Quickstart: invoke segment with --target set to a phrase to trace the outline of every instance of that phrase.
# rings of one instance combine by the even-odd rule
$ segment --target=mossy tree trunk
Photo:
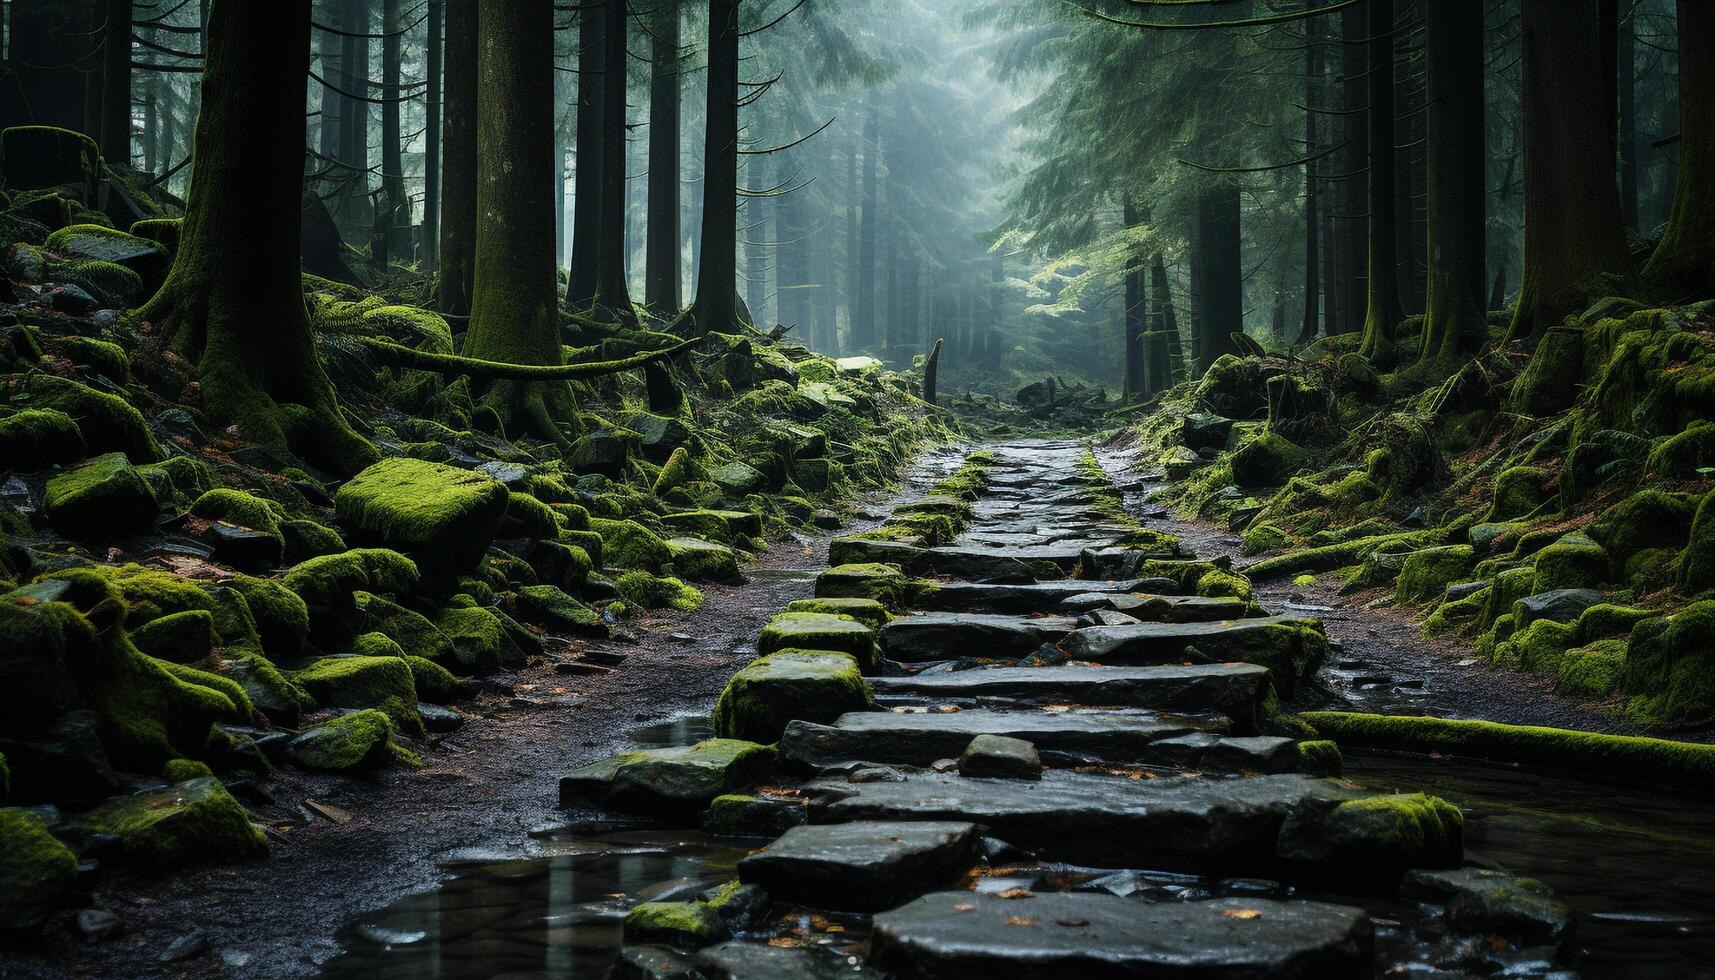
[[[708,45],[708,83],[704,159],[703,201],[698,280],[693,316],[697,332],[732,331],[738,323],[736,280],[737,265],[738,73],[739,49],[738,0],[711,0]]]
[[[436,267],[440,225],[439,220],[440,195],[442,86],[442,29],[445,0],[428,0],[425,26],[426,92],[424,168],[425,181],[422,228],[420,235],[423,271],[433,271]]]
[[[99,142],[103,157],[108,161],[127,165],[131,163],[132,56],[133,8],[131,0],[107,0],[103,48],[101,118]]]
[[[1238,185],[1222,181],[1205,187],[1198,193],[1199,220],[1196,243],[1194,330],[1196,369],[1201,374],[1223,354],[1239,352],[1232,334],[1243,332],[1240,194]]]
[[[606,0],[604,5],[603,64],[611,67],[613,77],[602,84],[601,191],[600,237],[597,254],[597,304],[605,317],[625,324],[636,323],[626,277],[627,247],[627,149],[626,126],[628,7],[626,0]]]
[[[401,73],[402,65],[400,0],[383,0],[382,31],[386,36],[382,41],[381,171],[382,193],[380,207],[384,213],[377,215],[376,260],[383,265],[394,257],[401,225],[409,223],[410,211],[406,204],[402,154],[403,144],[401,129]]]
[[[680,263],[681,227],[680,214],[680,118],[681,90],[680,9],[678,0],[661,0],[651,25],[652,51],[649,121],[649,161],[645,271],[645,302],[657,316],[670,317],[679,313],[683,304]]]
[[[1319,234],[1319,192],[1316,163],[1305,163],[1305,270],[1304,309],[1298,343],[1307,344],[1315,339],[1319,331],[1321,286],[1320,280],[1321,262]],[[1306,26],[1310,39],[1305,50],[1305,106],[1315,106],[1315,89],[1320,85],[1323,73],[1320,28],[1313,23]],[[1305,155],[1312,158],[1318,151],[1317,112],[1305,111]]]
[[[535,0],[482,0],[478,27],[477,94],[482,110],[477,119],[477,232],[471,322],[462,354],[477,359],[516,364],[562,365],[559,325],[553,206],[553,7]],[[576,403],[566,382],[502,380],[491,383],[480,393],[482,406],[492,411],[508,435],[526,432],[560,443],[566,440],[560,423],[576,427]]]
[[[1334,209],[1340,213],[1330,232],[1334,243],[1335,292],[1338,302],[1328,333],[1351,333],[1361,328],[1366,302],[1365,276],[1368,186],[1367,164],[1368,150],[1367,116],[1368,24],[1368,7],[1360,3],[1341,12],[1341,74],[1342,108],[1340,137],[1347,145],[1341,156],[1340,172],[1349,175],[1344,180]]]
[[[1599,297],[1627,292],[1634,286],[1634,270],[1623,234],[1609,111],[1604,110],[1597,0],[1522,0],[1525,233],[1525,268],[1509,338],[1526,339],[1561,323]]]
[[[1127,399],[1146,397],[1151,394],[1150,379],[1145,363],[1145,306],[1142,259],[1134,251],[1126,260],[1123,287],[1124,291],[1121,323],[1124,354],[1124,394]],[[1127,229],[1135,227],[1142,221],[1129,194],[1122,194],[1122,222]]]
[[[576,132],[576,161],[572,231],[572,246],[566,298],[569,306],[581,310],[594,306],[599,291],[603,210],[604,118],[606,107],[606,11],[603,4],[582,5],[579,14]]]
[[[925,401],[930,404],[936,404],[938,397],[938,374],[939,360],[944,344],[943,339],[937,337],[925,361],[925,369],[923,395]]]
[[[1677,186],[1668,224],[1645,270],[1646,280],[1668,300],[1715,297],[1715,6],[1703,0],[1680,0],[1678,8],[1680,121],[1681,137]]]
[[[1487,334],[1484,300],[1486,269],[1485,222],[1486,127],[1483,109],[1484,69],[1483,0],[1450,0],[1428,5],[1426,28],[1428,140],[1429,283],[1420,362],[1449,363],[1481,345]]]
[[[177,258],[163,287],[139,314],[169,347],[195,367],[207,416],[221,424],[235,424],[243,438],[279,451],[295,450],[316,465],[347,476],[376,459],[376,450],[347,426],[315,350],[302,294],[299,251],[303,155],[307,133],[304,110],[311,33],[309,0],[256,3],[243,0],[218,0],[212,9],[207,32],[202,107],[195,134],[196,171],[192,181]]]
[[[1151,285],[1150,291],[1155,307],[1155,314],[1158,321],[1155,328],[1161,339],[1165,352],[1160,388],[1164,390],[1184,380],[1187,366],[1163,256],[1158,251],[1152,258]]]
[[[879,125],[877,100],[872,96],[869,100],[863,132],[863,183],[861,221],[855,297],[853,303],[852,344],[854,348],[866,349],[876,345],[875,298],[876,240],[879,217],[877,199],[877,168],[879,152]]]
[[[439,253],[439,307],[444,312],[461,316],[470,313],[475,261],[477,214],[477,68],[478,0],[445,0],[444,82],[445,88],[442,117],[444,137],[443,185]]]
[[[1636,11],[1620,19],[1617,61],[1617,115],[1619,142],[1618,154],[1622,217],[1627,228],[1635,232],[1639,228],[1638,155],[1636,100],[1637,48]]]
[[[1398,269],[1397,171],[1393,50],[1394,0],[1370,0],[1367,85],[1368,191],[1367,282],[1365,292],[1365,318],[1359,351],[1380,366],[1392,365],[1395,357],[1395,328],[1404,317]]]

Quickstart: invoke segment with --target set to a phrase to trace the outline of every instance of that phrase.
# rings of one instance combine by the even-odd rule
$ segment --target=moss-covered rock
[[[442,663],[466,674],[489,673],[501,666],[522,663],[525,655],[509,634],[504,624],[492,610],[472,605],[450,607],[440,610],[433,621],[436,628],[451,644],[452,664]]]
[[[554,510],[534,496],[521,492],[511,494],[499,532],[502,537],[513,538],[518,537],[557,540],[560,530],[559,518]]]
[[[792,600],[786,607],[785,612],[818,613],[850,617],[878,630],[891,618],[886,606],[874,599],[851,597],[822,597]]]
[[[590,530],[600,536],[603,566],[631,570],[641,570],[661,574],[672,560],[672,551],[659,535],[633,520],[619,520],[590,517]]]
[[[709,471],[709,478],[730,497],[739,498],[763,488],[765,480],[764,476],[758,469],[742,461],[735,461],[716,467]]]
[[[1309,776],[1335,777],[1341,774],[1343,766],[1343,758],[1336,743],[1329,740],[1312,739],[1296,742],[1298,761],[1297,771]]]
[[[372,465],[341,487],[335,498],[336,512],[361,533],[411,557],[426,581],[436,588],[449,586],[458,575],[476,567],[497,532],[508,508],[509,494],[505,485],[484,475],[441,464],[406,458],[393,458]]]
[[[153,619],[131,631],[131,639],[139,650],[150,656],[180,664],[194,663],[209,656],[217,642],[212,612],[202,609],[190,609]]]
[[[290,675],[291,680],[311,695],[321,707],[376,708],[384,712],[401,728],[410,733],[422,734],[423,726],[416,708],[419,698],[411,668],[401,656],[336,656],[323,658]]]
[[[57,410],[75,419],[89,453],[122,453],[133,463],[151,462],[160,458],[160,451],[141,414],[124,399],[69,379],[38,373],[28,377],[22,387],[23,400],[32,408]]]
[[[857,598],[877,601],[889,609],[896,610],[903,608],[910,588],[910,581],[898,566],[873,562],[839,564],[818,573],[815,588],[816,598]]]
[[[785,612],[776,616],[762,629],[759,640],[759,652],[766,655],[782,650],[791,649],[841,652],[852,656],[866,674],[879,668],[880,663],[875,630],[859,620],[848,616],[805,612]]]
[[[234,592],[243,597],[246,610],[251,616],[263,651],[273,659],[291,659],[297,657],[310,627],[310,612],[306,601],[281,581],[246,575],[238,575],[223,582],[220,587]],[[234,637],[222,635],[224,640],[232,642]]]
[[[789,721],[798,720],[829,724],[846,712],[868,710],[874,707],[868,684],[862,678],[857,661],[850,654],[816,650],[782,649],[756,660],[733,676],[717,701],[712,717],[717,736],[767,743],[777,742]]]
[[[600,613],[557,587],[550,585],[521,586],[517,591],[517,615],[525,621],[537,624],[551,631],[579,635],[606,636],[607,630]]]
[[[289,565],[295,565],[311,558],[340,553],[349,549],[342,536],[334,529],[308,519],[288,519],[277,522],[284,543],[283,562]]]
[[[358,629],[362,634],[379,633],[394,641],[407,656],[419,657],[448,667],[456,661],[453,654],[453,642],[449,636],[422,614],[370,593],[359,591],[352,597],[361,617]]]
[[[700,509],[664,515],[661,519],[663,525],[678,532],[730,545],[740,543],[762,534],[762,522],[760,516],[748,511]]]
[[[284,586],[299,597],[307,608],[312,632],[325,643],[338,644],[355,632],[359,618],[354,595],[359,591],[383,594],[403,594],[411,592],[419,582],[415,563],[397,552],[385,549],[361,548],[337,554],[310,559],[288,570],[282,580]]]
[[[1711,492],[1698,503],[1688,542],[1681,557],[1679,583],[1681,589],[1688,594],[1698,594],[1715,587],[1715,492]]]
[[[772,747],[735,739],[711,739],[692,746],[622,753],[570,772],[559,781],[561,806],[596,803],[630,809],[674,815],[694,814],[717,796],[740,792],[768,780],[774,773],[777,758]]]
[[[661,943],[687,948],[697,948],[718,942],[727,935],[726,925],[716,910],[706,903],[698,901],[646,902],[633,907],[624,919],[624,935],[627,943]]]
[[[1696,601],[1671,617],[1648,619],[1634,625],[1627,647],[1622,687],[1629,696],[1627,712],[1638,719],[1655,723],[1688,724],[1715,719],[1715,601]]]
[[[732,582],[741,580],[738,553],[733,549],[724,545],[691,537],[674,537],[665,542],[670,551],[673,568],[684,577],[701,581]]]
[[[392,719],[380,710],[368,709],[341,716],[310,729],[294,738],[287,746],[288,756],[297,764],[308,769],[326,771],[344,771],[373,769],[386,764],[393,756],[391,742],[395,729]]]
[[[793,827],[806,822],[808,807],[802,797],[741,794],[723,794],[712,800],[701,818],[700,827],[706,833],[717,836],[758,837],[777,837]]]
[[[195,865],[233,863],[267,856],[268,848],[264,835],[251,822],[247,813],[218,780],[203,776],[163,790],[115,799],[79,817],[72,826],[84,832],[114,835],[119,841],[115,856],[122,862],[157,871],[175,870]]]
[[[247,544],[245,556],[271,567],[281,563],[285,552],[285,540],[279,525],[285,513],[278,504],[236,489],[216,488],[203,493],[192,505],[191,513],[195,516],[254,532],[265,537],[266,541]],[[220,539],[216,537],[217,555],[221,552]]]
[[[24,472],[42,470],[54,465],[65,465],[85,458],[86,448],[82,435],[75,421],[64,412],[52,409],[26,409],[0,419],[0,459],[6,460],[8,468]]]
[[[38,928],[54,910],[70,902],[74,896],[79,863],[74,853],[50,834],[40,814],[28,810],[0,807],[0,936],[29,932]]]
[[[1486,520],[1493,522],[1504,522],[1527,516],[1551,498],[1548,488],[1553,476],[1544,468],[1532,466],[1514,466],[1496,475],[1492,490],[1492,504]]]
[[[55,231],[47,240],[46,247],[51,251],[70,258],[93,260],[120,265],[140,277],[142,287],[152,290],[159,287],[164,280],[171,261],[169,251],[159,243],[110,228],[92,224],[77,224]]]
[[[1555,688],[1558,693],[1580,697],[1597,698],[1607,697],[1619,687],[1625,667],[1625,640],[1605,639],[1593,642],[1581,648],[1570,650],[1560,659]]]
[[[687,449],[682,446],[673,450],[662,466],[653,483],[653,492],[659,497],[666,498],[670,492],[685,486],[689,482],[703,479],[706,474],[696,463]]]
[[[44,494],[46,512],[55,529],[66,536],[84,540],[96,540],[142,533],[152,529],[158,513],[156,498],[144,478],[122,453],[115,452],[102,455],[53,477],[47,483]]]
[[[1396,581],[1395,597],[1400,603],[1418,604],[1441,598],[1446,592],[1447,586],[1464,578],[1470,573],[1474,560],[1474,551],[1469,545],[1452,545],[1414,551],[1407,556]]]
[[[1395,876],[1412,867],[1456,867],[1463,858],[1463,814],[1458,807],[1439,798],[1419,793],[1376,796],[1342,802],[1331,809],[1302,808],[1290,814],[1281,829],[1278,845],[1279,854],[1289,861],[1310,864],[1343,875],[1363,877]]]
[[[1278,486],[1310,464],[1309,454],[1301,447],[1275,432],[1269,431],[1251,437],[1237,448],[1231,456],[1231,471],[1234,484],[1242,488],[1260,488]]]
[[[1535,561],[1535,575],[1532,588],[1537,594],[1561,589],[1592,588],[1611,579],[1609,555],[1605,549],[1587,536],[1580,534],[1569,534],[1538,552]]]
[[[670,608],[682,611],[693,611],[702,604],[704,597],[702,592],[676,578],[654,576],[647,572],[633,571],[620,576],[615,582],[615,587],[626,602],[638,608],[648,609]]]
[[[1575,624],[1539,619],[1522,626],[1508,639],[1497,647],[1497,658],[1510,662],[1525,671],[1557,673],[1565,651],[1576,644],[1577,628]]]

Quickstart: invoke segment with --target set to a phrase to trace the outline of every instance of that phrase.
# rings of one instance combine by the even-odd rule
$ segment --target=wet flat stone
[[[1291,774],[1233,778],[1176,777],[1148,780],[1051,769],[1039,782],[970,779],[937,773],[907,773],[903,781],[853,784],[833,778],[810,782],[812,824],[864,820],[967,820],[988,827],[993,836],[1051,859],[1101,867],[1142,867],[1205,874],[1270,874],[1277,869],[1276,840],[1287,817],[1299,808],[1332,808],[1340,802],[1366,795],[1331,781]]]
[[[1016,900],[961,891],[932,893],[896,910],[875,916],[870,964],[904,978],[1082,977],[1197,978],[1205,980],[1338,980],[1370,976],[1374,966],[1374,928],[1364,910],[1325,903],[1246,898],[1177,903],[1151,903],[1102,894],[1052,893]]]
[[[1089,627],[1075,631],[1059,644],[1061,651],[1074,660],[1121,665],[1139,665],[1193,662],[1248,662],[1270,667],[1273,681],[1285,696],[1291,696],[1299,680],[1315,671],[1326,653],[1326,642],[1316,630],[1306,628],[1316,621],[1290,615],[1189,623],[1146,623],[1138,625]]]
[[[840,911],[872,911],[891,907],[951,882],[977,861],[980,837],[977,826],[969,822],[861,821],[849,823],[795,827],[767,847],[738,861],[740,881],[761,885],[774,900]]]
[[[882,653],[888,659],[906,663],[923,663],[963,657],[1013,659],[1029,655],[1045,644],[1055,644],[1072,632],[1077,623],[1070,617],[1032,617],[977,613],[952,613],[948,612],[908,616],[895,619],[884,626],[879,635]]]
[[[1077,612],[1106,610],[1125,613],[1143,622],[1174,623],[1229,621],[1245,617],[1248,608],[1246,602],[1237,598],[1140,594],[1134,593],[1086,591],[1066,598],[1060,604],[1062,609]]]
[[[1447,906],[1447,918],[1456,929],[1486,935],[1500,935],[1523,945],[1560,945],[1570,940],[1574,931],[1570,909],[1541,881],[1487,869],[1461,868],[1441,871],[1421,870],[1410,872],[1401,883],[1402,898]]]
[[[943,577],[973,581],[1018,580],[1046,577],[1045,573],[1052,569],[1060,576],[1067,574],[1077,565],[1082,548],[1062,545],[1015,547],[1000,549],[955,546],[926,548],[900,542],[848,537],[830,541],[829,559],[830,565],[873,563],[896,563],[909,575],[921,577]]]
[[[881,677],[870,680],[875,695],[882,698],[916,697],[935,700],[1001,699],[1036,704],[1075,704],[1145,708],[1166,711],[1215,710],[1233,719],[1237,731],[1250,731],[1257,720],[1266,690],[1267,668],[1250,664],[1210,664],[1143,667],[1000,667],[902,677]]]
[[[1227,727],[1226,718],[1210,715],[1200,717],[1165,715],[1129,709],[1064,711],[971,709],[953,712],[854,712],[841,716],[832,726],[793,720],[778,743],[782,761],[801,769],[820,769],[851,762],[870,762],[894,765],[928,766],[939,760],[959,757],[977,735],[996,735],[1028,741],[1043,755],[1078,761],[1131,762],[1147,759],[1151,742],[1197,732],[1221,732]]]
[[[764,746],[735,739],[712,739],[690,746],[626,752],[580,768],[562,776],[559,782],[560,805],[597,804],[631,810],[677,814],[695,811],[719,795],[738,792],[764,780],[773,773],[774,753]]]
[[[1020,614],[1052,610],[1070,597],[1083,594],[1130,593],[1141,586],[1143,580],[1104,582],[1077,580],[1050,580],[1042,582],[1010,584],[1002,583],[947,582],[925,591],[917,605],[925,611],[944,612],[984,612],[1006,614]]]
[[[867,967],[848,963],[847,956],[836,950],[776,947],[754,942],[733,941],[706,948],[697,954],[696,959],[702,980],[885,980],[885,974]]]

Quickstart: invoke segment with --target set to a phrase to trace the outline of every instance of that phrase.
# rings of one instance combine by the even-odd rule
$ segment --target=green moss
[[[371,593],[360,591],[353,594],[354,602],[360,614],[358,629],[363,633],[379,633],[393,640],[407,656],[418,657],[446,666],[457,663],[452,639],[425,616]]]
[[[1649,723],[1692,724],[1715,718],[1715,601],[1697,601],[1670,617],[1643,620],[1633,627],[1627,648],[1622,687],[1629,696],[1627,713]]]
[[[218,481],[212,467],[200,460],[189,456],[174,456],[157,463],[137,467],[148,478],[154,479],[163,474],[178,493],[193,497],[213,488]]]
[[[205,492],[192,504],[191,513],[207,519],[221,521],[279,537],[279,521],[286,515],[278,504],[236,489],[218,488]]]
[[[1298,741],[1295,745],[1298,757],[1298,771],[1311,776],[1332,777],[1341,775],[1343,761],[1338,747],[1335,742],[1327,740]]]
[[[615,583],[617,590],[626,601],[640,608],[647,609],[670,608],[686,612],[693,611],[702,604],[704,597],[701,591],[675,578],[655,576],[643,571],[633,571],[620,576]]]
[[[1679,582],[1680,588],[1688,594],[1698,594],[1715,587],[1715,490],[1699,501],[1688,541],[1682,556]]]
[[[688,482],[704,478],[705,474],[695,462],[686,448],[682,446],[672,450],[653,483],[653,492],[658,496],[666,496],[669,491],[682,487]]]
[[[1487,607],[1493,587],[1485,587],[1472,594],[1461,599],[1443,602],[1424,620],[1424,636],[1429,637],[1456,630],[1465,630],[1480,623],[1483,611]]]
[[[1474,551],[1469,545],[1450,545],[1414,551],[1407,556],[1396,581],[1395,594],[1397,601],[1406,604],[1419,604],[1438,599],[1445,594],[1447,586],[1468,576],[1474,563]]]
[[[190,759],[171,759],[162,768],[162,778],[171,785],[199,778],[210,777],[214,774],[206,763]]]
[[[1277,578],[1304,572],[1324,572],[1362,563],[1370,554],[1386,549],[1392,551],[1412,550],[1439,544],[1440,531],[1428,530],[1377,535],[1345,542],[1293,551],[1256,562],[1243,569],[1252,580]]]
[[[310,558],[339,553],[348,549],[346,542],[337,531],[314,521],[302,519],[289,519],[278,522],[284,545],[283,561],[289,565],[295,565]]]
[[[265,837],[251,822],[244,808],[212,776],[194,779],[160,791],[115,799],[79,817],[73,825],[84,832],[110,834],[121,840],[115,855],[121,862],[159,871],[176,870],[200,864],[223,864],[266,856],[268,849]]]
[[[416,707],[419,700],[412,669],[398,653],[387,656],[326,657],[290,674],[291,680],[305,690],[323,707],[379,708],[406,732],[422,734],[423,726]],[[391,651],[399,651],[397,645],[391,645]]]
[[[121,310],[132,308],[143,295],[145,286],[141,277],[131,270],[115,263],[86,259],[48,260],[46,275],[52,281],[72,283],[82,288],[104,307]]]
[[[1561,658],[1565,651],[1576,644],[1577,625],[1546,620],[1534,620],[1497,647],[1497,658],[1514,664],[1524,671],[1553,673],[1558,671]]]
[[[1403,869],[1413,867],[1453,867],[1462,861],[1464,816],[1457,806],[1439,798],[1420,793],[1383,795],[1345,801],[1325,812],[1301,811],[1289,817],[1281,831],[1278,849],[1288,860],[1334,865],[1334,873],[1368,878],[1377,875],[1396,876]]]
[[[759,652],[764,655],[786,649],[825,650],[850,654],[866,673],[879,668],[875,630],[852,617],[822,613],[786,612],[776,616],[762,629],[759,640]]]
[[[1695,479],[1700,475],[1699,471],[1715,465],[1715,423],[1700,419],[1681,432],[1663,439],[1650,450],[1646,462],[1646,468],[1649,473],[1673,479]]]
[[[167,249],[159,243],[110,228],[92,224],[74,224],[54,232],[47,240],[46,247],[51,251],[73,259],[91,260],[118,265],[155,287],[165,278],[171,259]]]
[[[24,809],[0,808],[0,935],[22,933],[37,929],[55,909],[74,899],[78,872],[78,860],[74,853],[50,834],[40,814]]]
[[[732,582],[741,580],[738,553],[727,546],[690,537],[676,537],[666,540],[674,570],[685,577],[705,581]]]
[[[624,919],[624,933],[627,943],[664,943],[690,948],[705,946],[720,941],[726,934],[725,924],[714,908],[704,902],[646,902],[633,907]]]
[[[495,535],[508,508],[509,494],[504,485],[484,475],[436,463],[396,457],[370,466],[340,488],[336,496],[336,512],[360,531],[411,557],[427,580],[438,586],[449,586],[458,574],[476,567]]]
[[[1619,687],[1625,666],[1625,641],[1618,639],[1604,639],[1567,652],[1560,662],[1555,690],[1562,694],[1595,698],[1605,698]]]
[[[666,542],[652,531],[633,520],[617,520],[591,517],[589,521],[590,530],[599,535],[604,566],[632,570],[640,570],[660,574],[673,559],[673,555]]]
[[[151,656],[177,663],[191,663],[206,658],[212,651],[217,640],[212,613],[203,609],[190,609],[153,619],[131,631],[131,639],[138,649]]]
[[[377,768],[396,758],[391,748],[395,727],[391,718],[381,710],[367,709],[340,716],[307,731],[292,740],[288,747],[288,753],[297,764],[311,770],[335,771],[357,770]]]
[[[1580,534],[1569,534],[1537,553],[1532,589],[1537,593],[1570,588],[1593,588],[1610,579],[1609,560],[1606,550],[1589,538]]]
[[[1715,776],[1715,746],[1541,727],[1506,725],[1492,722],[1336,712],[1306,712],[1300,715],[1323,735],[1345,746],[1444,754],[1556,768],[1624,778],[1671,783],[1693,788],[1706,787]]]
[[[434,621],[435,628],[450,641],[453,660],[462,672],[472,674],[491,672],[504,664],[522,663],[524,655],[497,616],[486,607],[449,607],[440,611]]]
[[[599,612],[556,587],[548,585],[522,586],[517,591],[517,615],[526,621],[538,624],[553,632],[606,635],[607,628]]]
[[[1492,503],[1487,520],[1493,522],[1508,521],[1527,516],[1551,498],[1548,486],[1552,479],[1551,473],[1539,467],[1527,466],[1515,466],[1501,472],[1494,480]]]
[[[1242,554],[1249,556],[1286,549],[1293,546],[1296,542],[1287,532],[1275,525],[1267,523],[1258,524],[1254,522],[1243,533]]]
[[[384,549],[354,549],[343,553],[310,559],[288,570],[282,580],[284,586],[304,601],[309,611],[311,628],[321,639],[334,641],[352,634],[357,613],[354,592],[406,594],[416,587],[418,579],[415,563],[399,553]]]
[[[1251,437],[1234,451],[1230,461],[1232,477],[1235,485],[1245,488],[1256,488],[1278,486],[1310,464],[1309,454],[1301,447],[1275,432],[1270,431]]]
[[[1581,643],[1589,643],[1599,640],[1626,636],[1638,622],[1660,615],[1658,611],[1645,608],[1599,603],[1584,610],[1578,620],[1578,637]]]
[[[767,743],[777,742],[789,721],[798,720],[829,724],[848,711],[870,710],[874,705],[869,686],[861,676],[858,662],[850,654],[812,649],[780,649],[753,662],[732,677],[716,703],[712,718],[717,736]]]
[[[42,470],[54,465],[68,464],[83,458],[86,452],[84,440],[74,420],[64,412],[52,409],[26,409],[0,419],[0,458],[8,461],[8,467],[23,472]]]
[[[1213,568],[1198,578],[1195,587],[1195,593],[1200,596],[1211,597],[1230,597],[1249,600],[1253,594],[1250,580],[1244,576],[1228,570]]]
[[[818,613],[850,617],[878,630],[891,618],[885,605],[873,599],[848,597],[842,598],[824,597],[792,600],[786,607],[785,612]]]
[[[247,608],[254,619],[263,650],[273,659],[291,659],[298,655],[310,627],[310,613],[306,601],[285,582],[238,574],[222,584],[243,597]],[[372,562],[379,568],[385,568],[388,563],[375,558]],[[299,564],[298,568],[314,567],[308,562]],[[403,574],[403,570],[392,570],[389,574]]]
[[[890,609],[901,609],[905,603],[910,583],[898,566],[878,563],[849,563],[834,566],[818,574],[815,589],[817,598],[857,598],[875,600]]]
[[[133,463],[151,462],[160,458],[160,451],[140,413],[122,398],[71,380],[37,372],[29,376],[22,387],[20,401],[26,402],[28,407],[58,410],[75,420],[89,451],[93,453],[121,452]]]
[[[512,493],[509,499],[500,531],[503,537],[521,537],[556,540],[560,530],[559,520],[555,511],[546,504],[531,495],[523,493]]]
[[[44,493],[45,507],[50,521],[61,534],[83,540],[98,539],[142,533],[153,528],[158,511],[156,500],[146,481],[121,452],[102,455],[53,477],[47,483]]]

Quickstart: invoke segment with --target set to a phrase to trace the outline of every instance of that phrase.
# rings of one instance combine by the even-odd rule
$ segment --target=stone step
[[[1147,757],[1158,760],[1155,764],[1171,764],[1162,752],[1151,754],[1152,743],[1194,733],[1225,734],[1229,721],[1221,715],[1168,715],[1134,709],[1009,710],[982,708],[949,712],[849,712],[830,725],[795,720],[788,724],[778,746],[783,763],[801,770],[816,770],[853,762],[922,766],[958,757],[975,736],[989,734],[1030,741],[1041,754],[1079,762],[1142,763]]]
[[[736,739],[712,739],[690,746],[625,752],[582,767],[564,775],[559,780],[560,806],[595,805],[630,811],[675,816],[697,812],[716,796],[738,792],[766,780],[774,772],[774,753],[768,747]]]
[[[876,563],[898,564],[907,574],[919,577],[942,577],[972,581],[1026,581],[1043,578],[1063,578],[1075,568],[1082,549],[1060,545],[999,549],[968,547],[948,547],[926,548],[902,542],[850,537],[830,541],[829,565]]]
[[[1190,662],[1252,662],[1270,668],[1272,679],[1283,696],[1291,697],[1300,681],[1314,673],[1327,654],[1327,643],[1318,622],[1288,615],[1247,619],[1188,623],[1148,623],[1133,625],[1091,627],[1075,631],[1059,644],[1061,651],[1074,660],[1120,665],[1153,665]]]
[[[1144,622],[1176,623],[1228,621],[1245,617],[1249,607],[1245,601],[1238,598],[1167,595],[1099,591],[1075,594],[1062,601],[1061,608],[1069,612],[1084,612],[1108,610],[1124,613]]]
[[[1045,859],[1080,863],[1096,867],[1147,868],[1203,874],[1235,874],[1276,877],[1290,869],[1275,849],[1282,825],[1296,810],[1330,813],[1340,802],[1367,795],[1331,780],[1288,774],[1235,778],[1178,777],[1146,779],[1049,769],[1039,781],[965,779],[953,774],[906,772],[900,781],[851,783],[831,777],[810,782],[812,824],[864,820],[974,821],[1009,843],[1032,850]]]
[[[1104,582],[1085,580],[1055,580],[1027,583],[995,583],[945,582],[923,590],[916,604],[921,610],[935,612],[986,612],[1004,614],[1021,614],[1052,610],[1072,597],[1086,595],[1124,595],[1140,590],[1153,591],[1173,585],[1166,580],[1130,580]]]
[[[1070,617],[1033,617],[978,613],[929,613],[895,618],[883,627],[879,635],[882,654],[888,659],[906,663],[921,663],[969,657],[981,658],[1014,659],[1029,656],[1045,644],[1056,644],[1072,632],[1078,624]]]
[[[872,690],[878,698],[918,698],[937,701],[997,699],[1043,705],[1074,704],[1155,709],[1161,711],[1218,711],[1233,719],[1235,731],[1251,732],[1259,718],[1267,689],[1268,671],[1262,666],[1247,664],[1209,664],[1144,667],[998,667],[899,677],[871,678]]]
[[[795,827],[767,847],[738,861],[739,880],[764,887],[772,900],[830,910],[868,912],[891,908],[934,889],[949,885],[978,860],[980,843],[979,828],[968,822],[861,821],[852,823]]]
[[[1107,895],[1079,893],[1039,893],[1021,900],[954,890],[934,893],[874,918],[869,965],[904,978],[1135,977],[1159,980],[1350,980],[1371,976],[1374,966],[1374,927],[1362,909],[1318,902],[1234,898],[1197,902],[1153,903]]]

